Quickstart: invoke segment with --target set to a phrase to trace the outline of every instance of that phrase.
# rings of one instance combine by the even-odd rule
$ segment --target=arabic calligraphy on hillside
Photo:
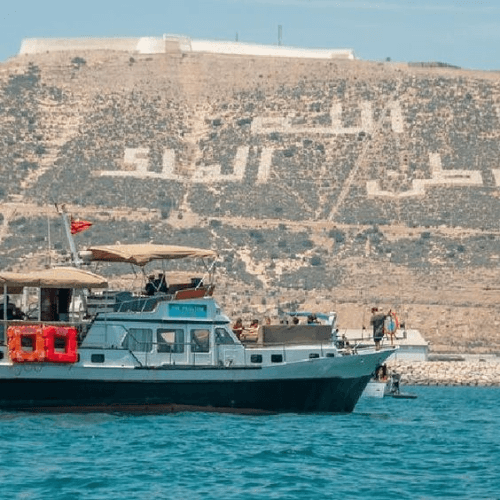
[[[208,164],[201,163],[191,168],[181,168],[176,155],[176,149],[164,148],[161,166],[151,164],[150,150],[144,147],[132,148],[125,148],[122,166],[120,170],[100,170],[94,175],[126,178],[129,177],[141,179],[158,179],[189,183],[213,184],[217,183],[242,182],[248,174],[250,146],[241,145],[236,148],[232,161],[224,169],[220,163]],[[315,135],[324,136],[357,136],[363,132],[367,134],[375,134],[384,119],[391,126],[383,132],[399,137],[406,132],[400,102],[390,101],[377,120],[374,120],[374,112],[372,103],[362,100],[357,111],[358,123],[345,125],[343,104],[339,102],[332,102],[327,126],[317,126],[295,116],[255,116],[251,124],[251,136],[263,136],[275,133],[285,137],[297,135],[303,138]],[[387,198],[421,196],[425,194],[427,188],[434,186],[483,186],[482,172],[475,170],[443,169],[439,152],[430,152],[429,157],[429,166],[430,178],[408,179],[404,188],[392,189],[382,184],[381,179],[373,179],[366,181],[367,196]],[[257,157],[257,167],[256,184],[267,183],[276,167],[273,162],[276,153],[282,153],[283,147],[265,145],[262,149],[254,146]],[[500,168],[492,171],[496,186],[500,188]],[[398,171],[387,172],[396,176],[405,175]]]

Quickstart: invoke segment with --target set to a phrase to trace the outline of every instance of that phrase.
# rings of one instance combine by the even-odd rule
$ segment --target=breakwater
[[[496,357],[492,357],[486,358],[478,357],[473,359],[415,362],[406,362],[400,361],[390,363],[390,369],[402,375],[401,381],[403,385],[425,385],[448,386],[500,386],[500,358]]]

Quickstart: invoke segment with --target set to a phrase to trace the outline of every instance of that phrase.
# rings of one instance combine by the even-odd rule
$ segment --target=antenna
[[[48,213],[47,212],[47,216],[48,234],[48,240],[47,238],[48,246],[48,264],[50,268],[52,264],[51,259],[51,231],[50,218]]]

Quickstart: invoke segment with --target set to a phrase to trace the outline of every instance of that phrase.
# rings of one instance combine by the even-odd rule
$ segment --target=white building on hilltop
[[[118,38],[94,38],[90,37],[74,38],[27,38],[22,41],[19,55],[47,53],[46,52],[103,50],[120,51],[141,54],[156,54],[177,52],[186,53],[213,53],[235,55],[305,58],[338,59],[355,59],[353,49],[319,49],[301,48],[277,45],[262,45],[232,41],[200,40],[194,40],[184,36],[166,34],[160,37]]]

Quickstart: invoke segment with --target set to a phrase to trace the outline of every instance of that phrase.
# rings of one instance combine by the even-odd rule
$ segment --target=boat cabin
[[[11,359],[26,361],[46,361],[47,341],[53,349],[51,360],[78,360],[83,366],[161,369],[183,366],[218,367],[244,366],[255,367],[282,363],[289,361],[335,355],[334,332],[334,315],[325,315],[316,321],[299,324],[261,325],[257,328],[253,339],[239,337],[233,332],[230,321],[212,296],[213,288],[211,280],[204,277],[174,278],[165,272],[144,275],[146,285],[135,291],[109,291],[106,279],[92,272],[78,268],[53,268],[34,273],[0,273],[0,288],[3,283],[5,318],[0,318],[0,350],[5,358],[8,350]],[[215,252],[191,248],[156,245],[116,245],[90,248],[91,261],[129,262],[141,268],[153,260],[206,256],[214,258]],[[36,301],[18,312],[9,299],[9,294],[16,292],[26,298],[26,288],[37,288]],[[68,351],[68,347],[74,337],[74,346]],[[102,289],[98,294],[94,289]]]

